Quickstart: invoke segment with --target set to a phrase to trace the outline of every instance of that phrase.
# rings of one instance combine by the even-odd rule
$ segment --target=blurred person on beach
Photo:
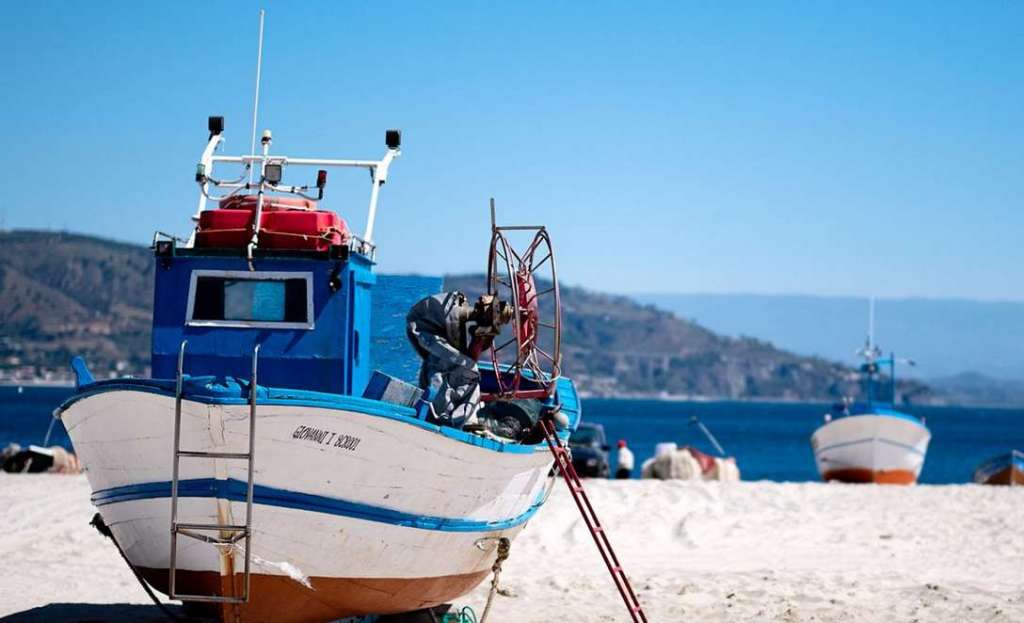
[[[634,466],[634,455],[628,447],[625,440],[619,440],[617,445],[618,449],[618,459],[617,457],[618,466],[616,472],[616,479],[630,479]]]

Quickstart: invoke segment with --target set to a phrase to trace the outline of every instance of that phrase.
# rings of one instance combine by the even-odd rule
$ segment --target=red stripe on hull
[[[474,589],[488,575],[489,569],[475,573],[428,578],[310,578],[314,591],[285,576],[258,574],[251,575],[250,602],[239,606],[223,605],[217,613],[222,621],[236,623],[319,623],[346,617],[369,614],[388,614],[414,611],[450,602]],[[226,576],[210,571],[179,571],[176,575],[176,590],[183,594],[218,595],[229,594],[242,595],[242,575]],[[168,574],[166,569],[139,568],[142,574],[155,588],[167,594]],[[219,607],[211,606],[211,615]]]
[[[916,476],[912,470],[873,470],[865,468],[843,468],[826,471],[823,475],[823,481],[836,481],[850,483],[867,483],[909,485],[916,483]]]
[[[990,476],[983,484],[990,485],[1008,485],[1019,486],[1024,485],[1024,471],[1012,467],[1008,467]]]

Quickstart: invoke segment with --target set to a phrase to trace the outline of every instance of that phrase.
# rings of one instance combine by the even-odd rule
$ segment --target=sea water
[[[693,446],[704,452],[715,454],[714,446],[691,420],[694,415],[707,427],[728,455],[736,456],[743,480],[814,481],[819,479],[809,437],[821,425],[830,405],[825,403],[785,403],[718,401],[683,401],[592,399],[583,401],[584,420],[602,424],[613,450],[611,460],[614,473],[616,443],[620,438],[626,441],[636,457],[637,471],[642,460],[653,455],[655,443],[668,442]],[[961,407],[901,407],[902,410],[923,418],[932,435],[920,481],[924,483],[960,483],[970,481],[974,468],[985,459],[1013,448],[1024,449],[1024,409]]]
[[[691,419],[694,415],[707,426],[727,453],[736,457],[744,480],[813,481],[818,479],[808,438],[821,423],[828,404],[804,403],[718,402],[597,399],[583,400],[583,419],[603,425],[612,449],[611,459],[614,472],[616,441],[625,439],[636,456],[637,466],[653,454],[655,443],[672,441],[714,454],[713,446]],[[912,407],[904,409],[925,419],[933,436],[920,480],[925,483],[959,483],[969,481],[974,467],[984,459],[1014,449],[1024,449],[1024,409],[1007,409],[960,407]],[[402,276],[380,276],[374,295],[372,318],[374,367],[404,380],[415,382],[419,362],[405,338],[405,311],[421,297],[441,290],[441,279],[434,277]],[[73,388],[26,386],[22,389],[0,386],[0,447],[10,442],[41,444],[47,432],[54,408],[73,393]],[[49,443],[71,447],[67,434],[57,420]]]

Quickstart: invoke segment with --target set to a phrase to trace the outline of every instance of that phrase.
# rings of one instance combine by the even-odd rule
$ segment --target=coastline
[[[823,398],[759,397],[737,397],[677,394],[661,392],[648,393],[644,392],[634,392],[608,393],[579,390],[578,394],[581,399],[594,400],[647,400],[663,402],[694,403],[728,403],[769,404],[820,405],[825,412],[836,401]],[[956,403],[944,400],[931,400],[906,404],[899,404],[898,408],[911,409],[916,407],[935,408],[975,408],[1013,410],[1024,408],[1024,404],[998,402],[994,403]],[[0,388],[74,388],[75,384],[72,378],[55,380],[41,379],[30,379],[22,381],[0,380]]]
[[[75,384],[73,380],[69,379],[65,380],[53,380],[33,379],[28,381],[18,382],[7,380],[0,381],[0,388],[16,388],[20,387],[27,388],[39,387],[50,388],[74,388]]]
[[[821,405],[824,414],[836,400],[820,398],[814,399],[779,397],[730,397],[695,395],[656,393],[625,393],[609,394],[579,391],[580,398],[591,400],[646,400],[663,402],[698,403],[727,403],[770,404]],[[897,409],[930,408],[957,408],[968,409],[1019,410],[1024,408],[1024,404],[998,402],[994,403],[980,402],[971,402],[959,403],[942,400],[927,401],[897,404]]]

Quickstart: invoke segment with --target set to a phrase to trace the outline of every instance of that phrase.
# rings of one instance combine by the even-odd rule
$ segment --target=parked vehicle
[[[608,478],[610,469],[609,464],[609,450],[604,429],[600,424],[586,423],[581,423],[571,437],[569,442],[571,447],[573,464],[580,477],[587,477]]]

